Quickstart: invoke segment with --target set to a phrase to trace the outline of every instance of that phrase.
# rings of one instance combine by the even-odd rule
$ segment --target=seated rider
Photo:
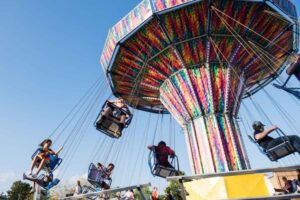
[[[58,184],[59,180],[60,179],[53,179],[53,174],[51,173],[47,174],[42,177],[42,179],[37,178],[33,177],[29,177],[25,175],[25,172],[23,175],[23,179],[27,179],[28,180],[33,181],[33,187],[31,192],[35,192],[35,190],[36,186],[35,188],[36,183],[46,189],[50,189],[54,186]]]
[[[158,164],[165,167],[174,168],[169,162],[168,159],[169,156],[173,157],[175,156],[175,152],[169,147],[168,147],[164,141],[160,141],[157,146],[153,145],[149,145],[147,148],[150,150],[154,150],[155,152],[155,154]]]
[[[284,136],[276,138],[275,139],[269,136],[269,134],[279,128],[275,125],[274,125],[267,129],[264,128],[265,125],[261,122],[259,121],[255,121],[252,126],[253,126],[254,132],[254,137],[258,144],[265,149],[269,149],[278,145],[282,143],[285,138],[288,138],[290,142],[299,154],[300,154],[300,139],[299,137],[295,135],[289,136]]]
[[[289,180],[285,177],[282,177],[282,179],[284,183],[284,187],[281,189],[276,189],[275,187],[275,191],[278,192],[283,192],[285,194],[289,194],[294,192],[293,184],[291,180]]]
[[[294,63],[292,64],[287,68],[286,73],[289,75],[295,75],[295,76],[300,82],[300,54],[298,54],[294,56],[293,59],[295,60],[291,61]]]
[[[109,189],[111,187],[103,180],[110,180],[111,178],[111,174],[114,168],[114,164],[110,163],[109,163],[107,167],[106,167],[100,163],[97,163],[97,168],[100,172],[101,170],[101,178],[102,178],[100,183],[101,187],[101,188],[105,189]]]
[[[32,162],[31,168],[28,175],[31,176],[32,174],[34,178],[35,177],[36,177],[44,166],[48,164],[49,164],[50,160],[50,156],[53,155],[58,156],[58,155],[62,150],[63,149],[62,147],[59,151],[55,152],[50,148],[52,144],[52,142],[50,139],[46,139],[38,146],[40,146],[38,155],[35,156]],[[35,166],[38,166],[37,172],[34,175],[32,173]]]
[[[110,104],[114,104],[117,107],[122,109],[126,111],[129,111],[128,106],[127,106],[122,98],[119,98],[115,100],[109,100],[107,105],[108,105],[105,109],[103,113],[104,118],[105,117],[107,117],[111,114],[112,114],[115,108],[112,106],[110,106]],[[128,114],[126,114],[122,112],[120,114],[119,122],[121,126],[121,128],[124,128],[125,124],[125,119],[129,117]]]

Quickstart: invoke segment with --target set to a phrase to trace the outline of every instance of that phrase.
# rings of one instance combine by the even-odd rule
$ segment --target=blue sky
[[[50,134],[73,106],[98,77],[104,78],[99,62],[99,56],[103,47],[108,29],[139,3],[139,0],[124,1],[120,0],[111,0],[106,2],[93,0],[87,2],[76,0],[29,1],[21,0],[15,1],[4,0],[0,2],[0,121],[1,128],[0,135],[0,150],[1,154],[0,167],[0,191],[6,191],[14,180],[20,179],[23,172],[28,170],[30,163],[30,157],[39,142]],[[149,114],[137,111],[131,128],[125,133],[129,133],[115,143],[110,138],[95,157],[100,161],[106,158],[107,153],[114,160],[118,160],[118,165],[114,173],[114,184],[120,186],[151,181],[155,185],[163,187],[166,183],[160,179],[151,177],[147,164],[147,151],[142,144],[148,144],[152,142],[157,115],[151,115],[149,120]],[[80,139],[81,143],[74,157],[69,163],[68,169],[64,165],[65,171],[63,178],[66,180],[86,173],[95,144],[106,137],[94,130],[91,124]],[[288,96],[272,87],[267,87],[270,93],[287,111],[294,119],[298,119],[299,105]],[[176,141],[176,149],[182,169],[190,174],[184,140],[179,128],[176,124],[173,137]],[[290,133],[289,128],[264,95],[260,92],[255,97],[274,122]],[[245,140],[251,163],[254,168],[273,166],[264,156],[260,154],[254,145]],[[157,133],[155,141],[163,139],[169,141],[169,135],[170,127],[162,124],[168,124],[171,118],[167,115],[158,121],[162,131]],[[99,102],[103,102],[110,93],[109,88],[104,85],[100,88],[104,91]],[[283,165],[289,162],[298,162],[299,158],[292,157],[279,163]],[[149,136],[144,137],[145,127],[150,120]],[[92,112],[92,116],[96,117],[100,104]],[[244,103],[252,109],[251,105],[247,99]],[[58,148],[62,142],[58,142],[53,148]],[[297,0],[296,5],[299,10],[300,4]],[[293,85],[298,83],[293,79]],[[255,111],[253,118],[257,119]],[[120,152],[117,156],[115,152]]]

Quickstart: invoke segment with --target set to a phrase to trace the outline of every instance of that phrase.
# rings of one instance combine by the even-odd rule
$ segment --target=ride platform
[[[244,170],[232,172],[216,173],[212,174],[189,176],[184,176],[170,177],[166,179],[169,181],[174,180],[178,180],[181,185],[181,190],[183,199],[188,200],[192,200],[196,199],[200,200],[209,199],[274,199],[293,199],[300,198],[300,194],[295,191],[295,193],[288,194],[284,194],[280,195],[275,193],[274,187],[271,182],[268,178],[268,173],[293,171],[300,168],[300,164],[296,166],[285,167],[275,168],[270,168],[254,170]]]

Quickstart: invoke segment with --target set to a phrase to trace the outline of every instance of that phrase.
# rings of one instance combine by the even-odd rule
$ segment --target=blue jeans
[[[295,135],[290,135],[292,136],[286,136],[289,140],[292,145],[300,155],[300,137],[299,137]],[[267,149],[269,149],[278,145],[282,143],[284,138],[286,137],[279,137],[269,142],[267,146]]]

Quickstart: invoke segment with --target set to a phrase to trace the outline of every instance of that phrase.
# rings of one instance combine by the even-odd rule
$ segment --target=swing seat
[[[89,167],[88,174],[88,179],[87,177],[88,182],[92,184],[95,188],[101,188],[103,187],[103,183],[105,183],[110,187],[112,182],[111,178],[107,179],[108,178],[104,178],[105,176],[104,172],[100,170],[98,170],[96,166],[92,163],[91,163]]]
[[[56,178],[44,189],[49,190],[55,186],[59,184],[60,180]]]
[[[49,163],[46,164],[43,169],[49,172],[53,172],[54,171],[59,167],[63,160],[57,156],[52,154],[48,157],[50,157]],[[32,160],[41,152],[41,148],[38,148],[31,157]],[[39,163],[39,161],[37,164],[38,167]]]
[[[271,161],[277,161],[279,159],[294,153],[295,152],[295,148],[291,145],[290,141],[284,141],[284,142],[276,146],[266,150],[265,151],[266,154]]]
[[[272,85],[279,89],[281,89],[293,95],[297,98],[300,99],[300,88],[291,88],[285,87],[285,85],[282,86],[277,84],[274,84]]]
[[[173,169],[175,168],[166,167],[161,165],[157,165],[154,169],[153,173],[154,175],[159,177],[166,178],[170,176],[175,176],[179,174],[178,172],[180,171]]]
[[[123,129],[128,127],[131,122],[133,116],[129,111],[122,108],[119,108],[115,105],[107,101],[106,101],[102,108],[102,109],[97,118],[94,124],[97,130],[113,138],[117,138],[121,137]],[[102,114],[107,107],[111,107],[113,111],[110,115],[106,117],[102,115]],[[125,121],[125,125],[121,124],[120,123],[120,117],[123,113],[124,114],[128,116],[126,120]]]
[[[179,171],[179,166],[178,157],[175,155],[172,156],[168,155],[168,161],[172,167],[170,167],[164,166],[158,163],[157,156],[157,155],[154,148],[153,150],[150,151],[148,158],[148,162],[151,172],[151,173],[153,176],[157,176],[162,178],[166,178],[166,177],[179,175],[180,169]]]
[[[260,146],[258,143],[252,136],[248,135],[249,140],[258,146],[259,150],[264,154],[272,161],[277,161],[282,158],[291,154],[295,153],[296,151],[294,147],[293,147],[287,137],[281,144],[280,144],[276,146],[269,149],[266,149]]]
[[[28,177],[27,175],[23,174],[23,179],[30,180],[28,181],[33,181],[35,182],[44,189],[47,190],[49,190],[55,186],[59,184],[60,180],[56,178],[54,179],[46,185],[44,183],[43,185],[43,180],[45,176],[46,175],[42,174],[35,178],[36,177]]]

